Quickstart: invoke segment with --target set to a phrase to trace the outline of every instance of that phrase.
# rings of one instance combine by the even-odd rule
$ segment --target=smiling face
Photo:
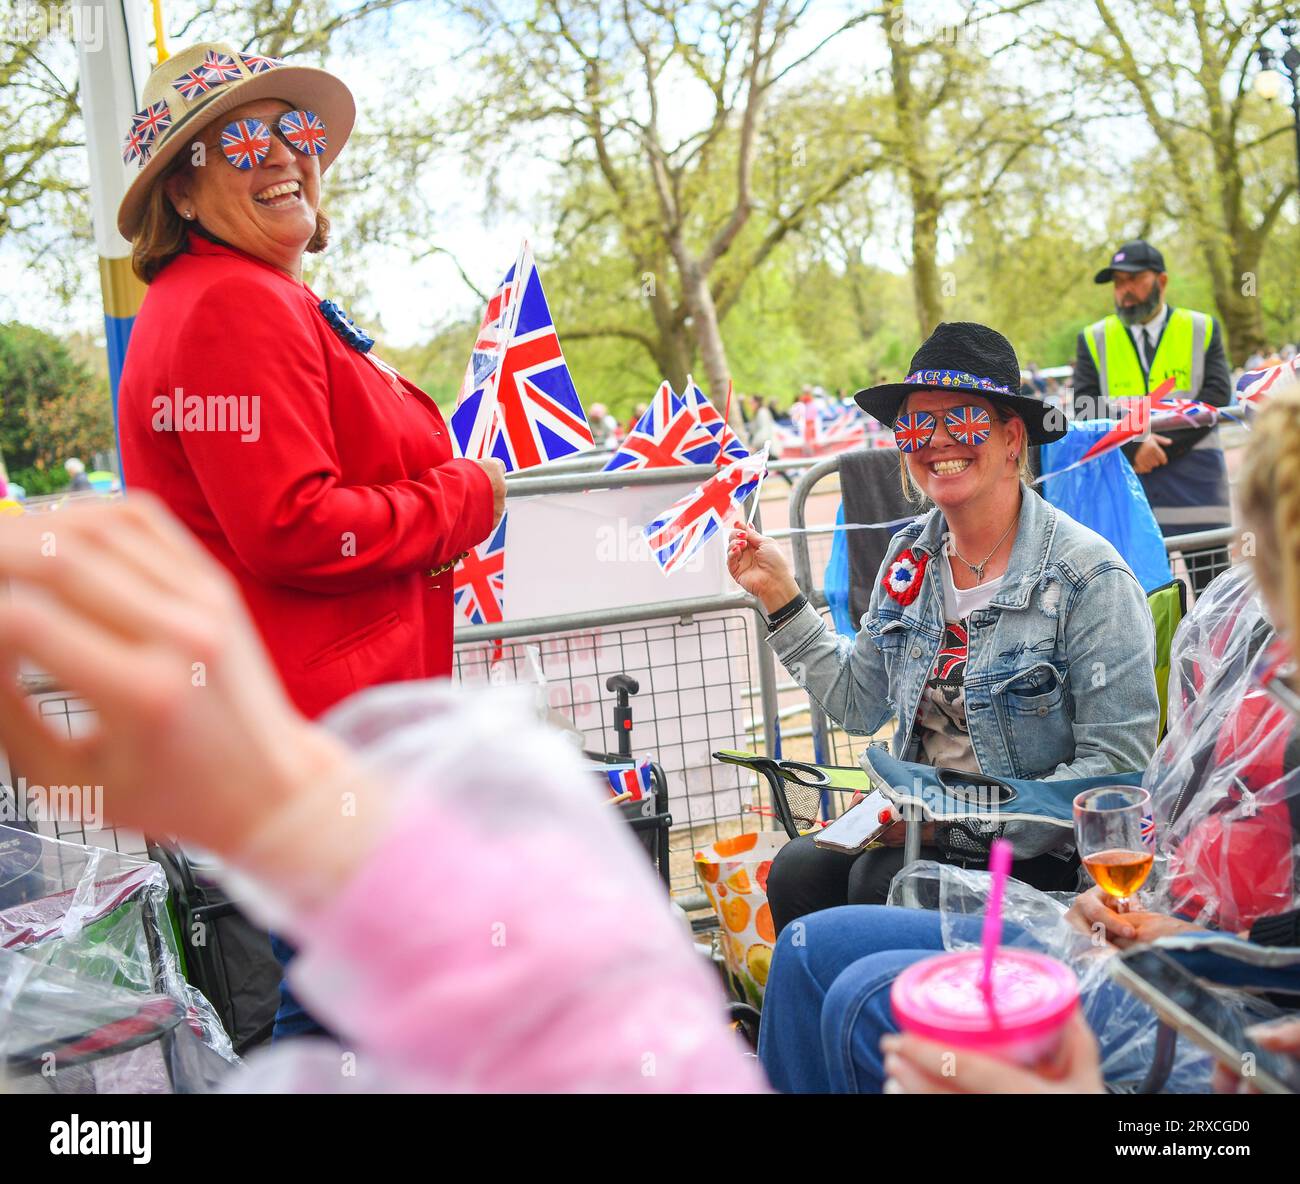
[[[1018,458],[1027,445],[1024,423],[1014,416],[1000,420],[1001,411],[989,400],[969,392],[920,391],[909,395],[899,412],[930,412],[938,422],[927,446],[903,456],[911,481],[942,510],[947,512],[985,497],[1003,481],[1019,481]],[[961,444],[950,435],[943,417],[946,410],[965,405],[981,407],[990,414],[990,437],[982,444]]]
[[[319,159],[292,149],[274,132],[281,115],[294,108],[282,100],[264,99],[241,105],[215,120],[195,141],[203,143],[201,162],[182,168],[167,181],[167,193],[179,213],[194,212],[193,220],[212,235],[299,278],[303,251],[315,231],[320,189]],[[245,170],[233,166],[221,152],[221,133],[228,124],[243,119],[259,119],[271,129],[270,149],[262,161]]]

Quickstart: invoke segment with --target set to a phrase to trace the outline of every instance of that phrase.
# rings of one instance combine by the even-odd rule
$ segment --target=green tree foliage
[[[66,344],[50,334],[23,324],[0,323],[0,451],[11,474],[27,469],[51,475],[62,484],[62,462],[73,454],[88,460],[95,451],[115,448],[111,409],[106,383],[74,356]]]

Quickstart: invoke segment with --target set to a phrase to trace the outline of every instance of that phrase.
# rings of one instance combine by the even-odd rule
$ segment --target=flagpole
[[[99,266],[112,403],[115,429],[117,424],[119,383],[129,336],[146,289],[131,270],[131,245],[118,232],[116,222],[117,208],[130,182],[130,168],[122,159],[121,144],[132,115],[139,109],[143,84],[149,68],[146,18],[137,0],[85,0],[81,7],[82,34],[78,36],[79,86],[89,165],[91,214]],[[93,38],[85,34],[94,29],[99,35]]]

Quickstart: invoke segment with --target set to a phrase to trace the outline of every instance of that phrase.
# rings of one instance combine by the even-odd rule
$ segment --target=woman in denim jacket
[[[848,732],[871,735],[896,715],[892,752],[900,758],[1001,777],[1071,779],[1144,768],[1155,748],[1158,719],[1153,625],[1142,587],[1111,544],[1048,504],[1026,483],[1028,446],[1060,438],[1066,430],[1058,411],[1019,393],[1019,365],[1010,342],[984,325],[942,324],[914,355],[907,380],[858,392],[858,404],[883,422],[894,423],[904,484],[934,502],[935,507],[893,537],[856,640],[837,636],[800,593],[778,544],[745,527],[732,533],[728,561],[734,579],[761,602],[770,622],[769,644],[794,678]],[[890,880],[902,865],[902,825],[885,834],[886,847],[851,856],[817,848],[809,835],[787,844],[773,865],[767,889],[778,930],[795,917],[839,904],[884,902]],[[1046,889],[1074,887],[1074,868],[1054,826],[1010,822],[1000,829],[1015,844],[1017,878]],[[962,860],[961,844],[926,826],[923,857]]]

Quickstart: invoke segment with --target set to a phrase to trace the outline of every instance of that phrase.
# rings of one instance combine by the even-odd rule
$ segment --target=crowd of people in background
[[[838,387],[832,396],[822,384],[803,384],[797,394],[788,400],[759,393],[738,394],[737,406],[749,446],[756,450],[770,443],[773,458],[780,456],[780,444],[776,437],[777,424],[789,425],[793,411],[802,402],[832,399],[842,403],[850,400],[851,392],[845,387]],[[1070,364],[1045,368],[1030,360],[1021,375],[1020,393],[1041,397],[1069,412],[1074,391],[1073,368]],[[596,449],[615,449],[635,427],[648,408],[648,403],[641,401],[621,420],[611,412],[606,404],[598,402],[589,405],[588,418]],[[1296,343],[1286,343],[1255,351],[1231,373],[1233,384],[1245,372],[1282,364],[1294,358],[1300,350]],[[873,381],[877,384],[885,380],[882,374]]]

